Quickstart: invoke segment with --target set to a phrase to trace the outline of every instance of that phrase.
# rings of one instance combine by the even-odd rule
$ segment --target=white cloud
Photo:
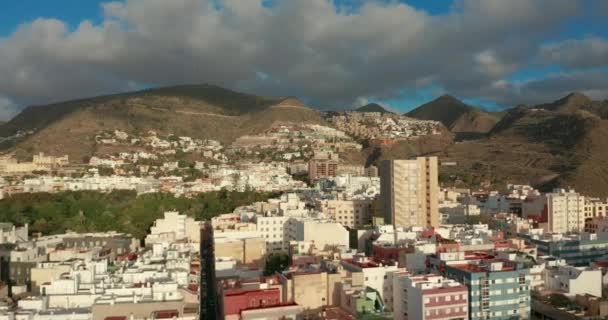
[[[126,90],[138,83],[161,85],[192,83],[211,83],[259,93],[279,96],[296,95],[323,106],[353,104],[359,96],[385,100],[397,96],[405,89],[418,89],[423,85],[436,86],[456,95],[478,97],[481,93],[508,103],[515,96],[504,85],[484,90],[519,68],[527,66],[538,51],[538,45],[553,34],[564,19],[579,14],[579,6],[585,0],[459,0],[449,12],[438,17],[397,2],[365,2],[356,10],[337,8],[331,0],[306,0],[278,1],[271,7],[264,6],[261,0],[127,0],[103,3],[103,20],[99,25],[85,20],[74,30],[69,30],[63,21],[42,18],[20,27],[15,33],[0,41],[0,91],[20,104],[40,103]]]

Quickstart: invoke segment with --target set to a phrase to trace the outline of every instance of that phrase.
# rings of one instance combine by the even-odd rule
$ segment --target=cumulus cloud
[[[276,96],[296,95],[321,106],[361,104],[360,96],[372,100],[392,99],[409,90],[414,91],[434,86],[459,96],[492,98],[509,104],[519,98],[512,85],[501,83],[510,74],[529,65],[531,58],[537,55],[539,44],[552,35],[563,20],[580,14],[581,0],[458,0],[446,14],[434,15],[400,2],[359,1],[356,9],[327,0],[302,0],[267,2],[260,0],[127,0],[103,3],[103,20],[98,24],[84,20],[72,31],[62,21],[41,18],[21,26],[12,35],[0,40],[0,93],[21,104],[40,103],[126,90],[137,84],[167,85],[191,83],[213,83],[235,89]]]
[[[12,101],[5,97],[0,96],[0,119],[1,121],[5,121],[9,120],[13,117],[18,113],[18,109],[17,107]]]
[[[542,46],[540,50],[540,56],[548,62],[562,65],[573,68],[588,68],[599,67],[604,65],[608,65],[608,40],[595,37],[591,37],[581,40],[567,40]]]

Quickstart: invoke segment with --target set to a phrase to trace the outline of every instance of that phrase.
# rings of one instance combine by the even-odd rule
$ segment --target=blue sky
[[[211,83],[258,94],[279,96],[296,95],[318,107],[349,107],[368,102],[377,102],[404,112],[447,92],[470,103],[494,110],[522,103],[531,104],[556,99],[570,91],[581,91],[601,100],[608,95],[608,6],[599,0],[403,0],[394,0],[265,0],[258,6],[255,1],[204,0],[121,0],[103,9],[111,1],[75,0],[9,0],[2,4],[0,19],[0,68],[4,77],[0,82],[0,118],[9,118],[25,106],[146,87],[190,83]],[[344,5],[355,9],[349,13],[339,12]],[[218,9],[209,11],[204,5],[210,2]]]

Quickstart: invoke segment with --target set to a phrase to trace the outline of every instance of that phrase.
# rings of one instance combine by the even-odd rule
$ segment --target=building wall
[[[387,223],[399,227],[422,226],[431,226],[435,227],[439,226],[438,195],[439,191],[437,161],[437,157],[420,157],[415,160],[385,160],[380,164],[381,190],[381,210]]]
[[[308,173],[309,175],[309,180],[312,182],[319,178],[330,177],[335,177],[337,173],[338,166],[338,162],[335,160],[316,159],[312,159],[309,163]]]
[[[318,250],[324,250],[328,247],[333,246],[338,246],[349,247],[349,233],[343,226],[338,223],[325,221],[303,220],[294,220],[295,236],[295,241],[302,241],[313,242]]]
[[[530,315],[530,282],[528,269],[520,269],[511,271],[483,272],[466,270],[448,265],[446,268],[446,276],[466,285],[469,290],[469,312],[471,320],[480,320],[486,317],[498,320],[529,319]]]
[[[416,276],[405,273],[397,273],[393,281],[394,285],[394,318],[398,320],[412,319],[468,319],[468,289],[464,286],[452,280],[436,275],[424,275]]]
[[[372,224],[372,219],[374,211],[373,206],[373,200],[322,200],[317,202],[317,209],[330,218],[347,227],[353,228],[357,228]]]
[[[262,267],[264,258],[266,251],[266,244],[264,240],[260,238],[247,238],[245,239],[232,239],[224,241],[222,240],[215,242],[215,247],[216,257],[231,257],[241,264],[245,264],[254,267]]]
[[[103,320],[109,317],[118,317],[123,316],[128,317],[132,315],[136,319],[152,319],[152,316],[155,312],[162,311],[176,310],[180,316],[183,315],[184,304],[180,301],[173,302],[160,302],[138,303],[127,303],[105,304],[96,304],[92,306],[92,313],[93,315],[92,320]]]
[[[259,233],[266,243],[266,252],[270,253],[275,252],[285,252],[288,250],[288,246],[290,239],[290,227],[289,223],[290,217],[276,216],[262,217],[258,216],[256,224]]]
[[[545,199],[548,216],[548,227],[550,232],[560,233],[573,232],[578,232],[584,230],[585,212],[585,197],[573,191],[555,190],[556,192],[546,194]]]
[[[306,309],[315,310],[328,304],[328,290],[327,273],[323,272],[319,272],[317,273],[305,273],[292,275],[293,287],[293,301]]]
[[[32,291],[34,294],[38,294],[41,285],[47,282],[49,282],[59,277],[61,274],[69,272],[71,268],[69,265],[56,265],[52,266],[39,266],[32,268],[30,273],[32,286]]]
[[[223,303],[224,307],[224,313],[226,316],[233,315],[238,315],[242,310],[246,309],[270,306],[275,306],[281,304],[281,291],[277,288],[271,288],[273,289],[255,290],[236,290],[224,292],[224,299]]]

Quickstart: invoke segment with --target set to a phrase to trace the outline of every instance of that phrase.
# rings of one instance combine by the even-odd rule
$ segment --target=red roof
[[[176,310],[163,310],[159,311],[155,311],[154,313],[155,319],[171,319],[179,316],[179,312]]]

